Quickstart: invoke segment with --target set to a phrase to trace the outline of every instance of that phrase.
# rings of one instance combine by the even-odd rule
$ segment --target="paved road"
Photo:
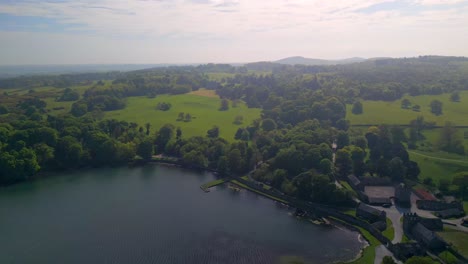
[[[420,198],[416,195],[413,192],[411,195],[411,212],[416,213],[420,216],[427,218],[437,218],[436,216],[431,213],[431,211],[422,210],[417,208],[416,204],[416,200],[420,200]]]
[[[392,256],[396,263],[401,264],[403,263],[401,262],[396,260],[393,256],[392,252],[391,252],[383,245],[381,245],[375,248],[375,255],[374,264],[381,264],[384,257],[387,256]]]
[[[444,225],[447,227],[458,230],[463,232],[467,232],[468,234],[468,227],[461,225],[462,219],[461,217],[460,219],[448,220],[443,220],[443,222],[452,223],[450,224],[454,224],[457,226],[448,225]]]

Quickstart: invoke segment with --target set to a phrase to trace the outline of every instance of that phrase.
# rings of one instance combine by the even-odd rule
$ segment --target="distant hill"
[[[75,65],[0,65],[0,78],[10,78],[25,75],[25,76],[38,75],[47,75],[70,74],[91,73],[96,72],[100,72],[121,71],[121,72],[138,70],[142,69],[158,67],[164,67],[171,66],[168,64],[79,64]]]
[[[295,57],[290,57],[278,60],[272,62],[275,63],[293,65],[299,64],[306,65],[330,65],[349,64],[353,63],[362,62],[366,60],[367,59],[356,57],[338,60],[327,60],[321,59],[307,58],[299,56],[293,56]]]

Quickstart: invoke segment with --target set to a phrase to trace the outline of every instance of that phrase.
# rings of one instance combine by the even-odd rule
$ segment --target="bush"
[[[157,110],[166,111],[167,111],[173,106],[169,103],[163,102],[159,102],[156,107]]]

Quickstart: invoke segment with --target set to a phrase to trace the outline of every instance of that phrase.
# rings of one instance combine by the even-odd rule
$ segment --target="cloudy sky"
[[[47,1],[31,0],[0,0],[0,64],[83,64],[106,63],[194,63],[217,62],[243,62],[278,59],[298,55],[307,57],[333,59],[352,57],[377,57],[381,56],[406,57],[430,54],[468,56],[468,0],[404,0],[400,1],[384,0],[127,0],[51,0]]]

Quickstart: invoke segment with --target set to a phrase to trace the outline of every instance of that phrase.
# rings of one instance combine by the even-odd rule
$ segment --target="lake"
[[[236,192],[224,186],[212,188],[212,192],[204,193],[198,186],[215,178],[213,174],[206,172],[197,172],[159,165],[149,165],[143,167],[90,169],[74,172],[68,172],[42,179],[18,184],[0,189],[0,263],[68,263],[130,263],[141,264],[156,263],[160,264],[171,263],[280,263],[290,256],[299,256],[309,263],[329,263],[354,259],[365,244],[359,240],[358,233],[342,228],[330,228],[318,226],[291,216],[292,211],[269,200],[247,191]]]

